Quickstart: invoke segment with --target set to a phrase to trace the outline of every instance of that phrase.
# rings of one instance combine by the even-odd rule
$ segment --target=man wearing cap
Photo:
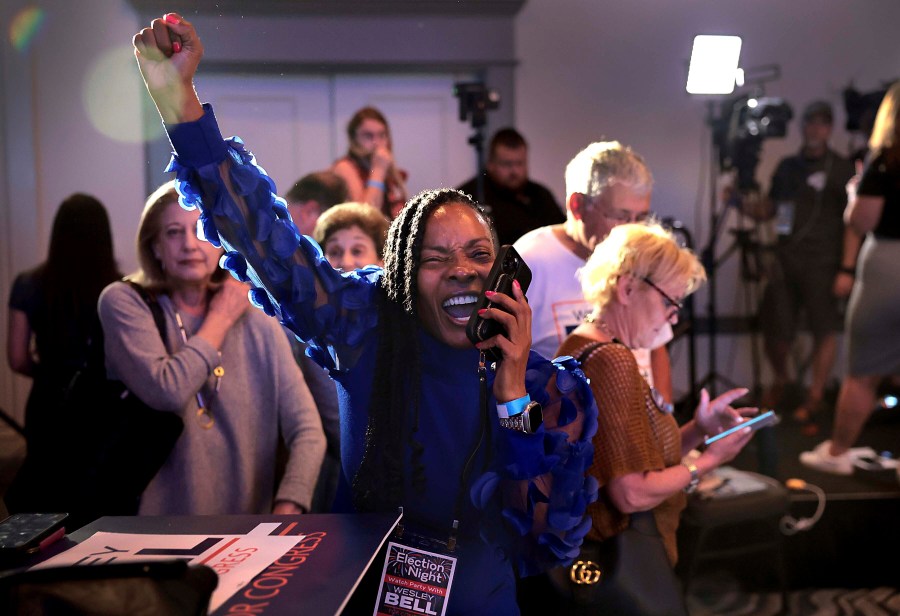
[[[792,342],[798,329],[798,316],[803,312],[814,339],[811,382],[806,399],[792,414],[797,421],[808,422],[819,408],[836,354],[836,333],[842,326],[840,300],[848,296],[853,284],[859,238],[844,225],[842,215],[847,202],[846,184],[854,174],[853,164],[829,148],[828,142],[833,128],[832,106],[826,101],[815,101],[805,108],[802,118],[802,145],[800,153],[781,160],[773,176],[768,197],[744,212],[764,220],[773,219],[777,238],[773,263],[760,311],[760,325],[764,336],[766,355],[774,374],[774,381],[763,404],[777,404],[788,378],[787,362]]]

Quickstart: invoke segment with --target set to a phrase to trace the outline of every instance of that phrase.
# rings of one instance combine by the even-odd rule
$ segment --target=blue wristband
[[[498,403],[497,408],[498,418],[505,419],[510,417],[514,417],[524,412],[525,408],[531,400],[529,395],[527,393],[525,396],[503,403]]]
[[[367,187],[374,187],[380,190],[380,191],[384,192],[386,188],[385,183],[381,181],[373,180],[369,179],[366,183]]]

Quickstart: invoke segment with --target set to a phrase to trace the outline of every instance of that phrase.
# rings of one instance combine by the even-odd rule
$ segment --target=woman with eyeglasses
[[[667,323],[676,324],[683,299],[705,281],[705,270],[693,253],[677,244],[672,235],[656,223],[620,225],[612,229],[580,272],[584,298],[593,305],[593,312],[565,339],[557,354],[580,358],[598,404],[599,426],[594,439],[595,456],[590,472],[600,483],[600,499],[588,507],[594,525],[587,537],[603,541],[626,529],[632,512],[652,510],[672,566],[676,561],[676,532],[680,513],[686,504],[685,492],[695,489],[700,477],[735,457],[750,439],[750,430],[739,431],[708,446],[700,456],[689,463],[681,460],[708,436],[734,425],[756,409],[733,409],[730,403],[748,392],[743,388],[733,389],[712,400],[704,389],[693,420],[679,427],[672,415],[672,408],[643,380],[630,349],[645,347]]]

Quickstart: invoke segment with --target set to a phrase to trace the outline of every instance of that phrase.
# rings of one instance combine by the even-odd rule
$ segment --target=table
[[[300,614],[311,616],[340,614],[400,518],[400,514],[310,514],[294,516],[257,515],[215,516],[103,517],[71,534],[40,555],[41,561],[51,557],[101,531],[120,533],[165,535],[246,534],[264,524],[271,524],[270,535],[304,535],[303,539],[283,557],[271,565],[214,612],[213,616],[279,616],[285,614]]]

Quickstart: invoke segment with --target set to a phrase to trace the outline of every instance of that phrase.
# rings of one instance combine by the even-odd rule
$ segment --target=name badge
[[[811,188],[817,192],[823,191],[825,187],[827,175],[824,171],[818,171],[811,174],[807,177],[807,183]]]
[[[776,212],[774,226],[776,233],[781,236],[789,235],[793,232],[794,216],[794,203],[791,201],[780,201],[776,203]]]
[[[392,541],[388,543],[386,556],[374,616],[443,616],[446,612],[457,559],[449,555],[434,552]]]

